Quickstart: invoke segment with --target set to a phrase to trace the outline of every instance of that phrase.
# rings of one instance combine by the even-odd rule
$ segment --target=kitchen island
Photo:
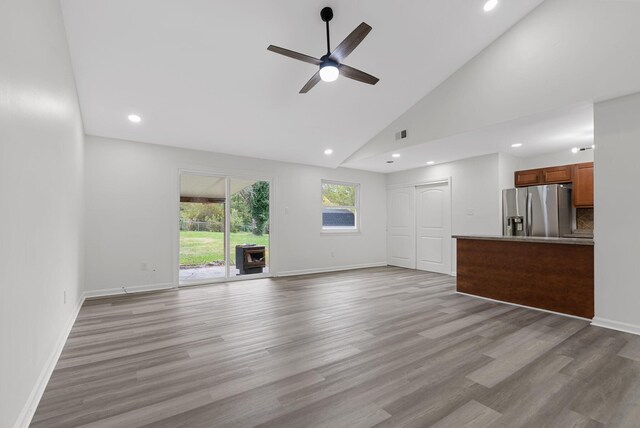
[[[458,292],[590,319],[594,317],[594,243],[593,239],[470,235],[452,236],[457,239],[457,288]]]

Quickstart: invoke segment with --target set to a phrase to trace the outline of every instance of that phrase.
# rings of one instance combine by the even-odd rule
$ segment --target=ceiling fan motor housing
[[[323,68],[328,66],[332,66],[338,68],[339,64],[335,61],[331,59],[327,56],[325,56],[321,58],[323,62],[322,63],[319,68]]]

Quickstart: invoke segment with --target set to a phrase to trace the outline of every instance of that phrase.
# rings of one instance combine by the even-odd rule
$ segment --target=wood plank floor
[[[590,326],[588,322],[455,294],[454,278],[423,272],[388,267],[286,278],[258,280],[88,301],[83,306],[33,420],[33,427],[228,427],[402,427],[640,427],[640,337]]]

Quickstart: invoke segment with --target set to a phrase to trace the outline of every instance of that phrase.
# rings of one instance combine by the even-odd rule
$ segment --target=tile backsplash
[[[579,230],[594,230],[594,208],[576,208],[576,228]]]

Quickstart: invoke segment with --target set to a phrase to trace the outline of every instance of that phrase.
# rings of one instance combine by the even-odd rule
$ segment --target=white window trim
[[[328,235],[359,235],[361,222],[360,217],[360,184],[358,183],[346,182],[330,180],[325,180],[321,180],[320,193],[320,233]],[[322,202],[322,184],[330,184],[354,187],[355,189],[355,206],[345,206],[325,207]],[[322,223],[322,213],[324,208],[332,208],[336,209],[345,208],[349,209],[351,208],[355,208],[355,228],[339,227],[325,227]]]

